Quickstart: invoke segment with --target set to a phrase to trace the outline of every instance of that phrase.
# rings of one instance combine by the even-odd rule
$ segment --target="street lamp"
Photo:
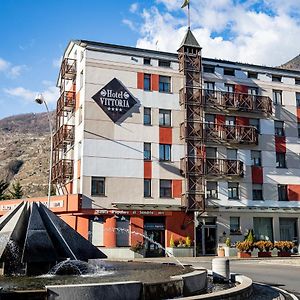
[[[51,186],[52,168],[53,150],[53,132],[51,118],[47,103],[42,94],[40,93],[36,95],[35,101],[36,103],[41,104],[45,103],[44,104],[46,108],[49,125],[50,135],[50,155],[49,170],[48,189],[48,209],[50,209],[50,204]]]

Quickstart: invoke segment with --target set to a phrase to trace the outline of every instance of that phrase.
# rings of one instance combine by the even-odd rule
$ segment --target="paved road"
[[[243,260],[232,259],[230,263],[231,273],[239,273],[250,277],[253,281],[268,284],[288,291],[294,294],[300,299],[300,258],[278,259],[275,258],[270,260],[259,259]],[[197,267],[203,267],[211,270],[211,258],[200,257],[202,258],[186,258],[180,259],[180,261],[187,264],[191,264]],[[173,260],[169,258],[165,258],[162,260],[166,259],[171,262]]]

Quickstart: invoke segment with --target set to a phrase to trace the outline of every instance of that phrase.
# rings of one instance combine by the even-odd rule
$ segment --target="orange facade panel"
[[[147,179],[151,179],[152,177],[152,162],[150,161],[144,161],[144,178]]]
[[[216,115],[216,122],[215,120],[216,124],[220,125],[225,124],[225,115]]]
[[[76,94],[75,110],[76,111],[79,109],[80,105],[80,92],[79,90]]]
[[[297,119],[299,123],[300,121],[300,108],[297,108]]]
[[[170,127],[159,127],[159,143],[162,144],[172,144],[172,128]]]
[[[152,74],[151,77],[151,86],[153,91],[158,91],[159,89],[159,75],[155,74]]]
[[[144,89],[144,73],[138,72],[137,75],[137,88],[140,89]]]
[[[286,151],[286,137],[276,136],[275,137],[275,146],[276,152],[285,153]]]
[[[130,244],[133,246],[135,246],[138,242],[143,243],[144,225],[144,220],[142,216],[132,216],[130,219],[130,227],[131,231],[130,240]]]
[[[291,201],[300,201],[300,185],[288,185],[288,200]]]
[[[248,94],[248,86],[242,85],[235,85],[235,93],[241,93]]]
[[[172,180],[172,188],[173,198],[181,198],[182,194],[182,181],[181,179],[179,180]]]
[[[80,179],[81,175],[81,160],[78,160],[77,163],[77,179]]]
[[[88,239],[89,220],[89,218],[84,216],[85,217],[77,216],[77,232],[83,236],[84,238]]]
[[[109,248],[113,248],[116,247],[116,236],[115,229],[117,224],[116,223],[116,219],[113,215],[112,217],[107,217],[104,224],[104,233],[103,231],[104,239],[104,246]]]
[[[251,167],[252,175],[252,183],[257,184],[263,184],[263,168],[259,166],[253,166]]]

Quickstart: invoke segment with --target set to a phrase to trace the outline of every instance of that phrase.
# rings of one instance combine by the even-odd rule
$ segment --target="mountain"
[[[47,196],[50,144],[50,137],[48,117],[46,113],[39,113],[37,114],[31,113],[12,116],[0,120],[0,180],[5,180],[11,184],[16,181],[20,181],[24,192],[24,197]],[[54,125],[54,112],[51,113],[52,123]]]

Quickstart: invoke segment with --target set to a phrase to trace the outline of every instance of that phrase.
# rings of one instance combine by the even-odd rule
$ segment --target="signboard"
[[[116,122],[132,108],[137,102],[133,96],[128,90],[118,79],[114,78],[106,85],[101,89],[92,97],[113,122]]]
[[[136,215],[145,216],[168,216],[172,215],[172,212],[168,211],[164,211],[148,210],[115,210],[103,209],[101,210],[95,210],[95,214],[100,215],[128,215],[132,216]]]

